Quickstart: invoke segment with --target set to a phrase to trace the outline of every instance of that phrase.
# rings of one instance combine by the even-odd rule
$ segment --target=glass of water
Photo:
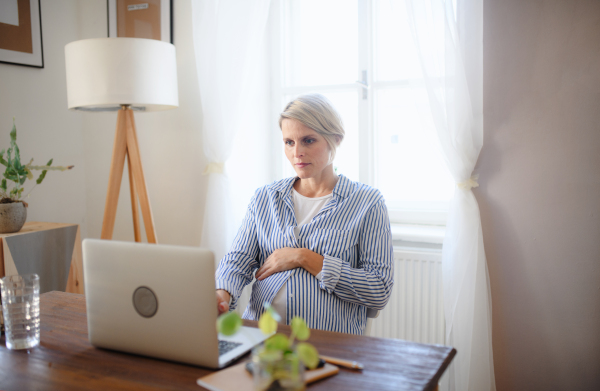
[[[1,288],[2,306],[5,326],[6,346],[10,349],[26,349],[34,347],[40,343],[40,338],[39,277],[36,273],[35,274],[19,275],[7,276],[1,279]]]

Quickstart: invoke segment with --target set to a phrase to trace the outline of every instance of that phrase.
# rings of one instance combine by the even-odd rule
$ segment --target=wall
[[[493,342],[497,390],[600,390],[600,2],[592,0],[550,1],[503,0],[484,2],[484,92],[485,140],[476,171],[480,174],[480,186],[475,192],[481,208],[484,238],[490,275],[493,307]]]
[[[67,172],[49,172],[44,182],[33,190],[26,200],[29,204],[28,213],[28,221],[54,221],[80,224],[84,237],[87,232],[85,185],[86,161],[84,153],[84,139],[81,131],[82,121],[82,113],[70,112],[66,109],[66,85],[64,45],[78,38],[78,0],[59,0],[50,2],[45,0],[41,2],[44,69],[5,64],[0,64],[0,149],[7,149],[10,145],[9,133],[12,127],[12,117],[16,117],[17,139],[23,162],[28,162],[30,158],[35,158],[34,162],[41,165],[53,157],[55,165],[75,165],[75,168]],[[33,184],[25,182],[26,194]]]
[[[0,148],[7,148],[13,115],[17,118],[18,141],[24,158],[35,157],[37,163],[46,163],[52,156],[57,164],[75,164],[75,169],[64,173],[49,173],[45,182],[31,193],[28,221],[57,221],[81,224],[83,237],[100,237],[116,122],[116,113],[85,113],[67,110],[64,46],[69,42],[81,39],[107,37],[106,0],[41,0],[45,69],[0,64]],[[158,239],[161,244],[200,245],[207,179],[202,173],[206,164],[202,142],[202,117],[192,38],[191,0],[174,2],[174,43],[177,50],[179,105],[177,109],[161,112],[137,113],[135,118],[145,175]],[[235,138],[232,158],[226,165],[231,181],[236,218],[239,222],[254,189],[273,180],[273,170],[267,150],[271,149],[273,127],[268,124],[268,68],[263,61],[254,78],[257,95],[254,103],[263,102],[263,106],[245,113],[246,125]],[[121,189],[113,239],[133,241],[133,231],[128,176],[125,168]],[[264,47],[263,59],[268,58]]]

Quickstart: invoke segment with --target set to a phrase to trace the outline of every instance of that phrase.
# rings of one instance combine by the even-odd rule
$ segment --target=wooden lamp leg
[[[138,204],[136,194],[135,186],[132,171],[132,166],[131,159],[129,154],[127,154],[127,160],[129,180],[130,190],[131,203],[132,207],[132,213],[134,232],[134,237],[136,242],[141,242],[141,237],[139,221]]]
[[[120,188],[124,167],[125,158],[127,158],[131,196],[135,241],[140,242],[141,238],[137,205],[138,196],[145,227],[148,243],[157,243],[156,234],[144,176],[134,123],[133,111],[129,109],[121,109],[118,113],[116,133],[110,174],[101,237],[103,239],[112,239]]]
[[[127,109],[127,151],[130,158],[133,177],[137,195],[138,195],[148,243],[157,243],[156,234],[154,226],[153,216],[151,210],[146,186],[138,144],[134,120],[133,111]]]
[[[112,239],[117,209],[118,200],[123,172],[125,159],[127,151],[127,139],[126,124],[127,118],[124,109],[118,110],[117,124],[109,177],[109,180],[101,235],[101,239]]]

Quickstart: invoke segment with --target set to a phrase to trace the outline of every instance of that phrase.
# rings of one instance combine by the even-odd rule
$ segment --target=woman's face
[[[292,165],[296,173],[300,179],[305,179],[312,178],[319,179],[324,169],[329,166],[330,150],[329,146],[325,138],[299,121],[294,119],[284,119],[282,122],[282,133],[285,151],[286,156]]]

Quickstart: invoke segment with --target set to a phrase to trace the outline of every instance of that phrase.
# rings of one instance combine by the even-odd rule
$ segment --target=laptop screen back
[[[83,243],[85,290],[86,296],[89,339],[91,344],[99,347],[214,368],[219,364],[216,324],[217,310],[215,303],[214,257],[211,252],[200,248],[87,239]]]

